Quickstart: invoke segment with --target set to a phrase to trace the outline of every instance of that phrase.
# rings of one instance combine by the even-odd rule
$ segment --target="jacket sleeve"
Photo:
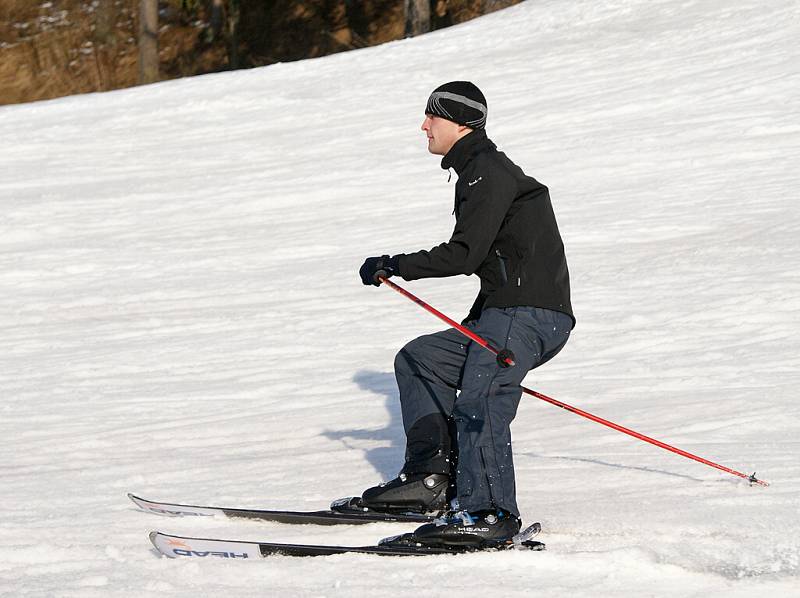
[[[516,193],[516,184],[512,177],[498,171],[493,175],[483,174],[479,182],[470,187],[461,202],[456,224],[450,240],[435,247],[428,251],[423,250],[408,254],[398,254],[399,272],[403,279],[409,281],[424,278],[446,277],[461,274],[472,275],[484,261],[494,241]]]

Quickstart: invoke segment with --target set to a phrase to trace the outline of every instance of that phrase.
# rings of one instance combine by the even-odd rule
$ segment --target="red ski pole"
[[[419,305],[440,319],[444,321],[472,340],[496,355],[499,364],[504,367],[509,367],[515,365],[513,358],[513,353],[507,350],[497,350],[487,341],[467,328],[456,322],[413,294],[384,277],[378,277],[381,281]]]
[[[767,487],[768,483],[755,477],[755,473],[748,475],[703,458],[600,417],[552,398],[523,386],[521,390],[525,393],[588,419],[677,454],[734,475],[748,480],[751,484],[755,483]],[[408,291],[384,277],[379,276],[380,280],[391,288],[410,299],[460,332],[483,347],[495,354],[500,365],[505,367],[514,366],[513,353],[506,349],[498,350],[487,341],[467,328],[456,322],[431,306]]]

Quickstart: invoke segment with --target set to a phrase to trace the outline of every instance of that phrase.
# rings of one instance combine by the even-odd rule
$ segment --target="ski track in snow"
[[[800,410],[796,397],[800,376],[799,169],[800,9],[795,1],[540,0],[418,38],[320,59],[0,109],[0,435],[10,443],[0,462],[0,596],[359,596],[375,592],[413,597],[426,590],[521,596],[797,595],[800,552]],[[418,131],[427,93],[444,80],[473,79],[490,99],[489,135],[522,167],[550,187],[570,262],[577,329],[560,357],[527,377],[527,386],[773,484],[762,489],[526,397],[513,429],[522,516],[542,521],[547,552],[397,559],[357,555],[242,563],[158,559],[146,540],[149,529],[249,540],[367,543],[404,530],[385,524],[327,529],[251,522],[175,520],[138,513],[124,496],[129,490],[154,499],[236,506],[314,509],[394,475],[402,463],[403,437],[391,360],[404,341],[441,327],[429,315],[387,289],[363,288],[355,275],[364,256],[432,247],[451,233],[452,187]],[[409,282],[408,288],[456,319],[466,312],[478,285],[473,278]]]

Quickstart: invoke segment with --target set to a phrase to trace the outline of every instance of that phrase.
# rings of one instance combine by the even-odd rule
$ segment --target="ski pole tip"
[[[764,487],[768,487],[770,485],[766,481],[760,480],[756,478],[756,473],[754,472],[753,474],[748,477],[748,482],[749,481],[751,485],[756,484],[758,484]]]

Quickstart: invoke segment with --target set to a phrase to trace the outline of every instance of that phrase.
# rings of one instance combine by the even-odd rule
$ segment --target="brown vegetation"
[[[318,56],[402,38],[406,33],[405,0],[257,0],[160,0],[158,39],[160,79],[167,79],[237,68],[245,68]],[[80,93],[110,90],[136,85],[139,81],[138,54],[139,0],[0,0],[0,104],[18,103]],[[468,20],[485,12],[514,4],[522,0],[431,0],[431,30]]]

